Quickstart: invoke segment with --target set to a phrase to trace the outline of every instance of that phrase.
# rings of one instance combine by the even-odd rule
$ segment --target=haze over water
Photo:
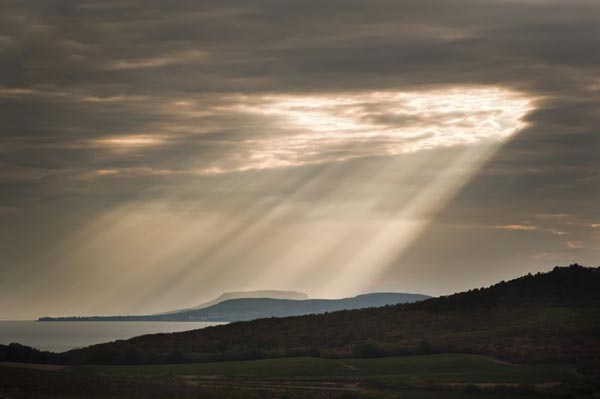
[[[41,350],[56,352],[61,352],[76,348],[122,339],[126,339],[141,335],[148,334],[184,331],[203,328],[224,323],[214,322],[102,322],[47,322],[25,321],[0,321],[0,344],[8,344],[14,342],[34,347]]]

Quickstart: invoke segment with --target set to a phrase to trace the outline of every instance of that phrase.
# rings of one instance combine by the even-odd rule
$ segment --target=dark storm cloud
[[[527,119],[531,126],[504,149],[489,167],[490,173],[544,176],[572,185],[582,178],[597,179],[593,171],[597,165],[600,82],[597,73],[600,62],[600,5],[594,1],[462,1],[458,2],[388,1],[356,1],[160,2],[117,1],[113,2],[4,2],[0,23],[0,84],[3,178],[39,177],[45,169],[49,175],[119,168],[153,168],[167,170],[186,168],[186,159],[215,159],[226,147],[231,153],[243,137],[268,134],[259,121],[249,121],[249,116],[186,115],[164,104],[192,100],[207,108],[223,104],[223,94],[243,94],[395,89],[402,90],[440,86],[486,84],[518,89],[541,99]],[[170,136],[162,145],[141,147],[125,155],[92,144],[97,140],[115,135],[157,135],[177,128],[191,134],[181,137]],[[372,116],[386,121],[386,115]],[[556,169],[570,169],[556,175]]]
[[[269,104],[262,96],[372,93],[376,91],[424,91],[447,88],[498,87],[518,92],[534,100],[534,109],[524,117],[529,126],[508,141],[440,214],[439,221],[401,262],[416,265],[445,263],[453,240],[468,242],[493,241],[514,245],[514,254],[535,255],[537,264],[580,255],[587,261],[597,255],[600,241],[595,225],[600,191],[600,2],[596,1],[502,1],[460,0],[449,2],[415,0],[201,1],[114,1],[4,1],[0,6],[0,216],[3,251],[12,264],[28,265],[21,270],[6,267],[0,271],[28,282],[45,262],[28,259],[30,248],[43,248],[54,236],[71,234],[104,212],[131,201],[161,198],[169,191],[175,200],[212,210],[252,209],[249,219],[290,197],[302,207],[333,198],[369,199],[371,185],[389,186],[389,197],[372,206],[374,211],[388,215],[418,190],[418,184],[396,187],[393,181],[370,180],[369,170],[378,170],[389,144],[385,138],[335,143],[303,156],[301,166],[260,171],[242,167],[261,149],[267,155],[288,149],[267,147],[283,133],[292,134],[298,129],[239,107]],[[408,126],[434,122],[431,116],[391,113],[372,104],[363,105],[361,121],[388,127]],[[436,149],[437,160],[423,164],[415,180],[432,178],[450,158],[446,149]],[[493,250],[480,249],[453,264],[457,271],[472,269]],[[394,161],[399,171],[423,155],[413,154],[410,161]],[[228,173],[213,175],[205,171],[216,165]],[[306,144],[302,141],[286,160],[294,159]],[[335,191],[342,183],[350,185],[346,194]],[[533,267],[524,261],[513,263],[522,270]],[[497,264],[510,261],[500,249]],[[536,226],[531,230],[495,226]],[[26,238],[33,230],[35,240],[28,246]],[[357,175],[363,187],[351,186]],[[345,159],[343,166],[327,164]],[[565,214],[567,220],[547,216]]]

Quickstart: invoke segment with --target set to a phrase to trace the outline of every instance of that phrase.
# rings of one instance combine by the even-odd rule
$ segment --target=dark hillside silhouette
[[[572,265],[568,267],[557,267],[552,272],[526,276],[507,282],[501,282],[490,287],[415,303],[307,316],[263,319],[179,333],[146,335],[128,340],[98,345],[50,356],[52,361],[67,363],[105,363],[122,364],[208,361],[308,355],[326,357],[373,357],[393,355],[436,353],[470,353],[491,355],[514,362],[593,361],[600,358],[600,269]],[[49,360],[46,354],[42,360]]]

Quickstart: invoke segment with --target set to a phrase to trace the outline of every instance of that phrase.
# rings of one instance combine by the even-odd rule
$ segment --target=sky
[[[143,314],[196,305],[228,291],[264,289],[297,290],[315,297],[343,297],[376,290],[443,295],[569,264],[599,265],[600,238],[600,1],[399,0],[63,1],[0,1],[0,319],[30,319],[48,315]]]

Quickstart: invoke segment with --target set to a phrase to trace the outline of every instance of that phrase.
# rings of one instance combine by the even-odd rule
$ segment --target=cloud
[[[494,226],[494,228],[503,230],[518,231],[535,231],[539,229],[539,227],[534,225],[509,224],[511,225],[500,225]]]
[[[564,235],[568,235],[569,234],[568,232],[553,228],[553,229],[550,230],[552,234],[560,236]]]
[[[322,93],[318,95],[290,95],[242,96],[224,109],[265,118],[264,125],[269,127],[269,136],[244,139],[238,151],[247,152],[246,161],[238,166],[237,170],[263,169],[342,161],[362,157],[393,156],[437,148],[472,145],[483,142],[503,140],[523,128],[522,118],[531,107],[530,100],[518,94],[499,89],[466,87],[446,90],[397,92]],[[212,166],[220,171],[235,170],[235,161],[224,158],[222,166]]]
[[[118,149],[122,149],[127,150],[127,149],[143,147],[155,145],[159,145],[163,141],[160,137],[156,135],[146,134],[140,134],[136,135],[126,135],[114,136],[102,139],[97,140],[93,143],[98,145]]]
[[[148,68],[158,68],[171,65],[182,64],[187,62],[200,60],[208,56],[207,53],[197,50],[190,50],[171,54],[160,57],[143,58],[141,59],[120,60],[112,61],[108,67],[108,69],[117,70],[141,69]]]
[[[228,276],[243,275],[246,282],[267,271],[295,259],[319,265],[318,272],[302,276],[305,287],[326,285],[342,274],[341,259],[385,231],[388,225],[401,229],[437,220],[392,263],[386,288],[424,289],[438,281],[437,291],[470,288],[494,278],[503,279],[563,261],[596,262],[597,251],[591,244],[569,252],[563,232],[586,244],[593,239],[600,189],[600,101],[598,94],[600,3],[590,0],[522,2],[462,0],[443,2],[425,0],[301,1],[260,0],[143,2],[132,0],[29,2],[3,1],[0,28],[0,209],[20,209],[16,212],[0,212],[0,248],[6,265],[0,269],[3,281],[21,281],[23,286],[0,292],[0,313],[20,318],[35,311],[39,298],[49,298],[68,281],[84,281],[71,291],[85,296],[99,274],[112,281],[117,269],[120,253],[152,261],[152,274],[137,264],[136,275],[118,283],[124,293],[177,280],[173,270],[233,270],[243,253],[244,267],[209,280],[189,278],[172,285],[171,303],[238,288]],[[112,240],[110,232],[121,238],[142,219],[146,235],[158,219],[167,233],[153,240],[152,251],[168,243],[159,257],[144,249],[144,241]],[[99,313],[118,313],[126,296],[107,296],[105,307],[94,308]],[[61,240],[98,222],[100,226],[75,245],[65,246]],[[205,231],[224,235],[221,241],[195,237],[195,224],[208,220]],[[458,170],[456,159],[484,151],[478,162],[461,163],[477,170]],[[188,232],[185,262],[180,260],[182,242],[172,239],[181,229]],[[413,216],[402,213],[408,204],[429,204]],[[571,223],[535,216],[564,214]],[[444,109],[444,100],[454,104],[464,102],[460,109]],[[169,222],[172,212],[180,212],[181,224]],[[532,232],[536,234],[498,234],[498,230]],[[198,254],[220,262],[194,262]],[[90,265],[85,276],[77,269],[85,260]],[[321,237],[339,237],[339,246]],[[393,233],[384,243],[398,244]],[[105,217],[125,208],[107,223]],[[34,275],[46,285],[30,283]],[[146,203],[160,203],[159,212]],[[64,247],[67,259],[55,249]],[[97,246],[98,235],[107,243]]]
[[[533,101],[523,94],[499,88],[467,86],[404,92],[392,91],[339,92],[308,95],[301,94],[237,95],[223,96],[209,103],[197,98],[163,100],[140,96],[95,97],[75,92],[6,89],[4,95],[59,97],[52,106],[67,105],[90,117],[79,122],[65,119],[70,131],[88,131],[90,138],[77,134],[57,134],[49,143],[42,143],[34,136],[25,142],[18,136],[5,141],[14,148],[43,150],[48,145],[54,150],[89,151],[104,164],[87,166],[90,170],[81,172],[88,176],[100,176],[94,170],[173,170],[174,175],[218,174],[345,161],[360,158],[397,156],[426,150],[494,143],[504,140],[525,127],[524,115],[531,110]],[[125,119],[125,113],[134,114],[140,110],[153,114],[144,120]],[[199,150],[190,162],[182,162],[180,155],[184,152]],[[145,129],[145,133],[122,133],[130,128]],[[123,158],[135,151],[137,158]],[[178,158],[170,159],[169,153],[177,153]],[[140,176],[144,174],[120,173],[129,176]],[[35,124],[45,123],[42,116]],[[212,151],[216,157],[207,156]]]
[[[566,241],[566,246],[570,249],[581,249],[585,247],[585,244],[580,240],[570,240]]]

